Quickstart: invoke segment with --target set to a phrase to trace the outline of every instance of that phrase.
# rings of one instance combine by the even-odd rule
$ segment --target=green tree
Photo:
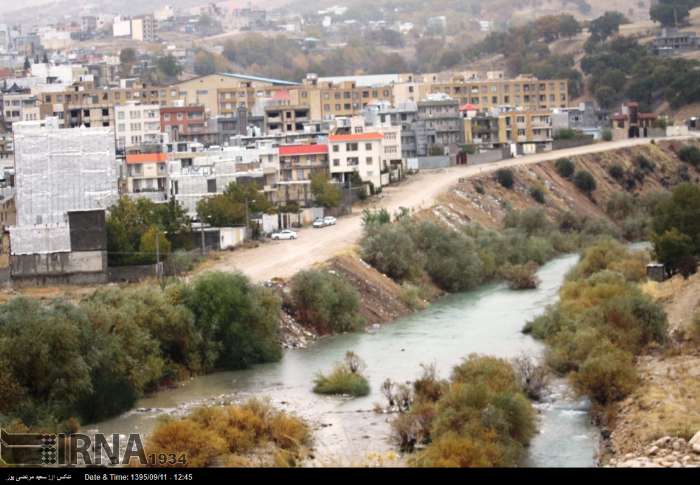
[[[317,203],[326,208],[331,208],[336,207],[341,203],[342,193],[337,185],[330,182],[327,175],[323,173],[318,173],[313,175],[311,181],[311,191]]]
[[[291,292],[297,316],[301,322],[322,332],[328,332],[339,333],[357,330],[362,327],[364,321],[359,312],[360,304],[360,296],[357,290],[339,275],[322,270],[307,270],[299,273],[291,280]]]
[[[120,51],[120,72],[123,77],[127,77],[131,75],[131,72],[136,61],[136,53],[135,49],[131,48],[125,48]]]
[[[182,72],[182,66],[178,63],[176,59],[172,54],[165,55],[167,56],[159,57],[156,61],[156,67],[159,73],[167,79],[177,79]]]
[[[615,11],[609,11],[590,22],[589,29],[592,39],[599,42],[604,41],[609,37],[618,32],[620,25],[628,23],[630,22],[622,13]]]
[[[596,189],[597,185],[595,179],[590,172],[584,170],[580,170],[575,173],[573,179],[574,185],[580,190],[590,196]]]
[[[144,259],[151,263],[156,262],[158,252],[161,263],[171,252],[171,245],[162,230],[155,226],[149,226],[142,235],[140,241],[139,250],[142,254]]]
[[[20,418],[27,425],[48,425],[74,416],[74,404],[92,391],[89,366],[85,359],[91,344],[83,338],[83,328],[89,325],[85,317],[72,304],[56,301],[48,305],[19,296],[0,307],[0,360],[4,383],[3,395],[0,399],[0,409]]]
[[[686,278],[697,271],[697,260],[695,254],[695,248],[692,240],[688,235],[680,233],[677,228],[673,228],[660,235],[654,235],[653,238],[655,256],[657,260],[665,265],[666,270],[669,275],[680,273]]]
[[[184,290],[183,301],[193,314],[195,319],[195,324],[203,339],[202,355],[205,368],[237,369],[246,368],[257,363],[276,361],[281,358],[281,349],[279,339],[280,300],[268,290],[253,286],[245,275],[240,274],[211,272],[199,277],[190,288]]]

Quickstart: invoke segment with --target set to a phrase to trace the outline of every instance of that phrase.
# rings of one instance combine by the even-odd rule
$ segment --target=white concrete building
[[[160,106],[157,104],[149,104],[147,105],[131,102],[125,105],[115,105],[115,118],[117,149],[125,149],[143,144],[160,144],[162,141],[160,121]]]
[[[376,132],[357,133],[338,135],[332,135],[328,137],[330,174],[333,179],[341,183],[349,183],[353,172],[357,172],[363,181],[372,183],[375,188],[380,188],[382,184],[383,134]]]

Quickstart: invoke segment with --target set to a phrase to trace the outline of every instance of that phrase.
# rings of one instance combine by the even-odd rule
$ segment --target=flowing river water
[[[163,391],[141,400],[136,409],[95,426],[102,432],[126,434],[136,432],[147,435],[162,414],[184,415],[196,406],[244,399],[252,396],[267,397],[278,407],[295,413],[309,421],[314,430],[315,465],[350,465],[366,463],[369,455],[383,454],[394,449],[389,437],[389,416],[372,412],[374,403],[384,403],[379,388],[386,377],[398,382],[405,382],[420,376],[420,363],[435,364],[441,376],[448,376],[451,368],[472,352],[510,358],[524,354],[537,357],[542,356],[543,344],[520,332],[525,323],[542,312],[545,307],[556,302],[567,271],[576,264],[579,256],[569,255],[551,261],[538,271],[541,283],[537,290],[513,291],[501,284],[487,286],[475,291],[445,297],[427,309],[368,332],[326,338],[303,350],[287,350],[281,362],[256,366],[249,370],[219,373],[195,378],[175,389]],[[574,396],[563,380],[552,382],[550,396],[536,406],[539,412],[539,433],[530,444],[524,466],[595,467],[599,432],[591,424],[587,413],[588,401]],[[312,393],[313,379],[317,372],[329,370],[349,350],[356,352],[367,364],[367,374],[372,390],[369,396],[355,399],[321,396]]]

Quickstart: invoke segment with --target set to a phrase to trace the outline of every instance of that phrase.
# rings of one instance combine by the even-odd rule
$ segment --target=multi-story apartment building
[[[515,110],[501,113],[498,116],[499,142],[503,144],[516,143],[520,144],[525,143],[533,143],[539,145],[543,145],[551,143],[553,138],[552,117],[551,111],[546,110],[524,111]]]
[[[119,87],[109,88],[97,88],[93,81],[83,81],[58,90],[44,90],[39,94],[41,117],[53,116],[58,118],[60,126],[66,128],[83,126],[90,127],[114,127],[114,106],[135,102],[147,104],[169,105],[172,98],[168,89],[148,85],[142,82],[128,81],[123,81]]]
[[[160,107],[160,130],[172,141],[177,141],[190,135],[197,135],[205,133],[206,122],[203,106],[176,106],[172,107]]]
[[[126,155],[126,188],[127,194],[137,197],[146,197],[156,202],[160,202],[166,200],[167,190],[167,157],[165,153],[161,152],[155,152],[151,153],[131,153]]]
[[[547,147],[553,140],[553,127],[552,110],[503,110],[479,111],[476,106],[468,104],[460,108],[463,115],[465,143],[487,148],[494,148],[507,145],[515,145],[532,144]]]
[[[429,146],[428,151],[430,154],[432,146],[441,147],[446,155],[450,155],[456,153],[456,147],[464,143],[464,135],[462,118],[460,114],[458,101],[444,94],[433,94],[428,96],[425,100],[417,103],[417,119],[423,121],[427,130],[434,131],[435,134],[428,137],[427,141]]]
[[[144,144],[160,144],[162,140],[161,126],[160,105],[156,104],[141,104],[134,102],[115,106],[116,130],[116,147],[120,150],[126,149]]]
[[[309,206],[313,201],[313,196],[311,192],[311,178],[318,173],[329,174],[329,149],[327,144],[300,144],[296,145],[287,145],[279,146],[279,177],[277,183],[277,201],[281,204],[297,203],[302,206]]]
[[[279,90],[265,106],[264,111],[264,132],[270,135],[290,133],[303,131],[306,123],[310,122],[310,110],[308,106],[292,104],[290,99],[289,92],[285,90]]]
[[[372,102],[385,101],[393,102],[393,93],[391,85],[382,85],[362,86],[353,80],[343,80],[336,82],[332,80],[320,80],[313,75],[309,75],[301,86],[289,90],[292,104],[308,106],[310,118],[314,120],[328,120],[337,117],[347,117],[360,114],[363,108]]]
[[[230,115],[235,113],[239,105],[243,104],[250,110],[258,97],[271,97],[277,89],[295,87],[298,83],[267,78],[237,74],[222,73],[204,76],[181,82],[170,87],[168,91],[181,100],[186,104],[204,106],[207,116],[214,117],[221,115]]]
[[[476,81],[466,79],[462,76],[458,76],[450,81],[441,81],[418,84],[419,99],[425,99],[430,93],[443,93],[455,99],[462,104],[469,103],[477,106],[482,110],[506,106],[530,109],[548,109],[566,107],[568,103],[568,82],[562,79],[552,80],[540,80],[536,78],[523,76],[512,79],[482,80]]]
[[[357,173],[363,181],[371,183],[374,188],[380,188],[382,184],[382,162],[383,158],[382,143],[384,136],[376,131],[366,133],[359,133],[332,135],[328,137],[330,165],[330,172],[333,179],[338,182],[346,185],[351,183],[352,174]]]
[[[13,123],[24,121],[36,121],[40,119],[40,111],[37,97],[31,93],[29,89],[15,89],[14,86],[7,91],[0,93],[0,115],[5,125],[5,129],[10,129]]]

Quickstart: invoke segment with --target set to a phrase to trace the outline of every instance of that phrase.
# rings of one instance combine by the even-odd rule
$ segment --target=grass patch
[[[369,383],[366,378],[362,373],[365,367],[364,363],[357,355],[352,352],[347,352],[344,361],[336,365],[334,369],[327,375],[320,373],[315,377],[313,391],[318,394],[331,395],[349,395],[355,397],[359,397],[368,395],[370,391]]]

